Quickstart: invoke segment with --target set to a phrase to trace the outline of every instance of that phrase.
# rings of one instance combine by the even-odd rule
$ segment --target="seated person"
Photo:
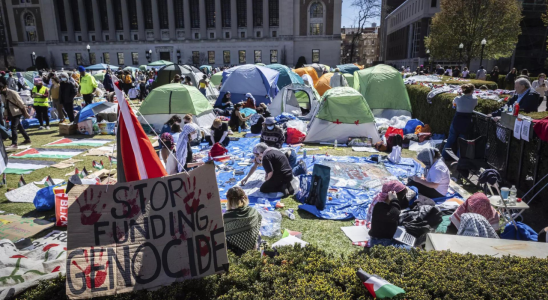
[[[234,186],[226,192],[228,210],[226,212],[223,216],[227,244],[227,248],[239,256],[245,253],[246,251],[258,249],[258,242],[260,231],[262,216],[253,208],[248,206],[250,200],[240,186]]]
[[[432,199],[435,198],[445,197],[449,188],[450,180],[450,173],[448,168],[443,161],[439,150],[435,148],[425,148],[420,151],[417,156],[417,159],[425,165],[426,178],[425,179],[415,176],[410,177],[407,185],[416,187],[418,189],[418,193]]]
[[[171,129],[172,125],[176,123],[181,124],[182,120],[180,116],[176,115],[174,115],[164,124],[161,130],[160,134],[162,134],[166,132],[170,133],[172,132]]]
[[[287,148],[284,148],[280,149],[288,159],[289,164],[293,171],[293,175],[296,176],[307,174],[307,168],[306,163],[302,159],[298,161],[297,160],[298,157],[295,149],[291,147]]]
[[[267,105],[265,103],[261,103],[260,106],[261,108],[262,106],[264,113],[263,111],[263,116],[266,118],[271,117],[271,114],[269,110]]]
[[[250,127],[251,133],[255,134],[259,134],[262,132],[263,124],[265,120],[265,117],[263,116],[264,110],[262,107],[259,107],[256,109],[257,113],[251,116],[250,123]]]
[[[248,174],[241,182],[242,186],[246,184],[249,178],[261,163],[265,171],[265,181],[260,188],[261,193],[276,193],[280,192],[284,194],[284,198],[294,194],[294,190],[291,184],[293,178],[292,169],[286,156],[286,155],[276,148],[269,147],[264,143],[261,142],[254,147],[253,151],[254,157],[255,155],[254,164]]]
[[[236,104],[234,109],[231,114],[228,124],[232,131],[239,131],[239,128],[244,129],[246,129],[246,121],[250,119],[252,117],[250,116],[246,117],[240,113],[241,108],[242,110],[242,106],[239,102],[238,104]]]
[[[243,107],[246,108],[250,108],[254,110],[256,109],[255,100],[251,93],[247,93],[246,96],[246,101]]]
[[[457,234],[458,235],[489,238],[494,238],[498,239],[499,237],[493,228],[485,217],[479,214],[473,213],[464,213],[461,217],[461,222]]]
[[[177,174],[177,165],[176,158],[175,145],[174,140],[171,134],[166,132],[161,135],[161,144],[167,145],[161,149],[160,154],[161,152],[161,157],[164,162],[166,171],[170,175]]]
[[[228,90],[223,97],[220,105],[216,105],[213,110],[218,114],[216,115],[225,116],[230,116],[231,113],[234,109],[233,105],[230,98],[231,98],[231,94]]]
[[[228,126],[227,124],[222,122],[220,118],[216,118],[213,123],[210,129],[211,129],[211,133],[210,138],[208,141],[210,146],[214,145],[215,143],[219,143],[223,145],[225,147],[227,147],[230,141],[229,137],[228,136]]]
[[[185,124],[180,134],[178,139],[176,152],[177,154],[177,159],[181,164],[178,164],[178,171],[183,173],[183,167],[185,170],[189,170],[189,168],[193,168],[205,164],[202,162],[194,162],[194,158],[192,153],[191,144],[192,140],[196,139],[198,132],[193,124]],[[184,167],[180,165],[184,163]]]
[[[515,82],[515,93],[513,97],[509,99],[506,105],[511,106],[515,106],[515,103],[519,103],[519,110],[527,113],[532,112],[538,112],[538,108],[541,102],[541,95],[533,89],[531,88],[531,84],[528,79],[524,78],[518,78]]]
[[[500,228],[499,220],[500,222],[500,216],[496,210],[492,207],[489,200],[485,194],[481,193],[476,193],[471,196],[461,205],[457,209],[450,218],[451,224],[448,226],[447,233],[455,234],[460,228],[462,221],[462,215],[468,213],[478,214],[483,216],[488,222],[495,231],[498,231]]]
[[[276,126],[276,121],[273,117],[269,117],[265,120],[261,136],[260,141],[267,144],[270,147],[278,148],[279,150],[282,146],[285,140],[285,136],[284,132],[280,127]]]
[[[410,249],[410,246],[393,239],[393,237],[396,232],[399,222],[400,208],[397,194],[403,191],[406,191],[406,187],[400,182],[395,180],[383,184],[382,191],[378,194],[376,196],[368,211],[367,218],[370,223],[370,227],[369,234],[370,238],[368,244],[370,248],[376,245],[388,246],[392,246],[400,248]]]

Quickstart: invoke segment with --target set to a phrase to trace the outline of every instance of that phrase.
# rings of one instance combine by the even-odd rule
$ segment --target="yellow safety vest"
[[[34,104],[32,105],[36,106],[49,107],[48,98],[46,97],[35,97],[34,100]],[[37,93],[42,94],[46,93],[47,89],[47,87],[43,86],[40,89],[40,91],[37,91],[37,86],[33,87],[32,93]]]

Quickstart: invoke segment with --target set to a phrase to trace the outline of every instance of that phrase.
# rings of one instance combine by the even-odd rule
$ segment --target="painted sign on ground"
[[[218,189],[213,164],[207,164],[193,171],[176,175],[113,185],[78,186],[69,192],[68,243],[66,294],[73,299],[79,299],[111,295],[143,289],[151,289],[187,279],[201,277],[225,271],[228,267],[225,236]]]

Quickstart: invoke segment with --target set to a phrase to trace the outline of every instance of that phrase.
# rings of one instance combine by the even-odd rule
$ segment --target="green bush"
[[[392,247],[374,247],[366,253],[359,250],[347,257],[334,257],[311,245],[304,248],[280,248],[280,255],[274,258],[263,258],[257,251],[248,252],[240,258],[230,255],[230,273],[176,283],[155,291],[143,291],[121,294],[103,299],[264,299],[373,299],[356,275],[357,269],[361,268],[368,273],[380,276],[391,283],[404,289],[407,293],[394,299],[545,299],[548,294],[548,264],[547,259],[510,257],[496,258],[490,256],[464,255],[447,252],[406,251]],[[64,276],[54,280],[43,282],[37,287],[28,290],[17,298],[22,299],[65,299]]]
[[[448,134],[449,130],[455,111],[452,107],[452,101],[458,95],[444,93],[433,98],[431,104],[427,102],[427,96],[431,89],[418,85],[406,85],[411,104],[413,117],[418,119],[425,123],[430,125],[434,133],[439,133]],[[503,104],[493,100],[478,99],[478,106],[476,107],[476,111],[486,114],[492,113],[501,107]]]
[[[546,117],[548,117],[548,112],[546,111],[542,112],[537,112],[525,113],[521,113],[522,115],[531,117],[533,119],[542,119]]]

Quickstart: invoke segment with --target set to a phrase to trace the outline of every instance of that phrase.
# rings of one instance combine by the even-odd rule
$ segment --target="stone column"
[[[186,39],[192,39],[191,21],[190,18],[190,7],[189,0],[183,0],[184,2],[183,1],[184,8],[183,6],[184,12],[184,21],[185,35]]]
[[[89,35],[87,25],[85,9],[84,0],[78,0],[79,17],[80,21],[82,40],[82,41],[87,42],[89,41]]]
[[[237,5],[236,0],[231,0],[231,32],[231,38],[238,38],[238,32],[237,13]]]
[[[123,29],[124,35],[124,41],[131,41],[130,24],[129,12],[127,2],[127,0],[121,0],[122,10]]]
[[[170,40],[176,40],[176,36],[175,19],[175,15],[174,10],[175,12],[174,5],[174,0],[167,0],[168,12],[169,36],[170,35]]]
[[[270,37],[269,24],[269,9],[268,0],[263,0],[263,37]]]
[[[68,38],[69,42],[74,42],[75,40],[74,26],[72,13],[69,12],[71,12],[69,0],[64,0],[65,17],[66,17],[67,28]]]
[[[116,27],[115,23],[114,10],[112,1],[105,1],[106,3],[107,9],[107,13],[109,25],[109,41],[115,41],[117,40],[116,33]]]
[[[216,26],[216,37],[217,39],[221,39],[225,37],[223,37],[222,28],[223,25],[222,22],[221,2],[221,0],[215,0],[215,6]]]
[[[205,0],[200,0],[199,3],[199,8],[200,28],[200,35],[201,39],[208,39],[207,32],[206,14],[205,7]]]
[[[95,29],[95,38],[97,42],[102,42],[103,40],[102,31],[102,27],[100,14],[97,0],[92,0],[93,8],[94,23]]]
[[[145,27],[144,19],[144,15],[142,3],[142,0],[136,0],[137,12],[138,27],[139,35],[139,40],[146,40]]]
[[[246,4],[247,12],[247,38],[254,37],[253,31],[253,5],[252,0],[247,0],[247,6]]]
[[[161,40],[160,24],[159,19],[158,5],[157,0],[151,0],[152,6],[153,21],[153,25],[155,40]]]

